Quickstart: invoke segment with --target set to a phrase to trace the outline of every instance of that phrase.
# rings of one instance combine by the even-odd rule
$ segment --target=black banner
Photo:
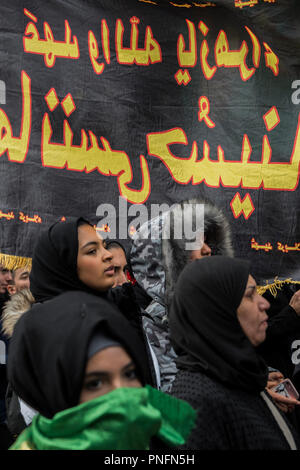
[[[134,228],[130,222],[141,204],[150,219],[152,207],[163,203],[170,206],[176,202],[193,197],[208,198],[223,210],[232,227],[236,255],[253,260],[254,274],[261,280],[275,278],[300,280],[299,164],[300,160],[300,4],[295,0],[217,0],[213,1],[103,0],[22,0],[2,0],[0,7],[0,252],[15,260],[30,257],[39,231],[56,221],[80,215],[92,218],[100,231],[108,228],[102,222],[104,209],[115,208],[117,239],[122,224],[129,235]]]

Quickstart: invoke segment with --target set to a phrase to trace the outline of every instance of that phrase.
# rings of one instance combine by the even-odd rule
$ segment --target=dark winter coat
[[[191,449],[226,449],[230,450],[263,449],[284,449],[299,448],[299,438],[296,432],[266,394],[268,371],[267,365],[257,350],[256,343],[265,339],[261,336],[251,336],[241,319],[239,308],[246,298],[243,313],[256,329],[266,317],[266,312],[262,309],[259,316],[256,303],[259,299],[252,297],[250,302],[248,286],[250,277],[250,263],[244,260],[216,256],[200,260],[196,260],[185,268],[179,278],[169,315],[172,344],[178,355],[177,362],[179,370],[172,388],[172,394],[189,402],[198,411],[198,420],[187,444]],[[286,436],[291,439],[289,444]]]
[[[230,389],[217,381],[200,372],[178,371],[172,390],[172,395],[185,400],[197,410],[198,416],[196,424],[184,449],[215,450],[289,450],[289,446],[273,416],[260,395],[254,395],[242,390]],[[300,448],[300,442],[295,431],[292,432],[298,448]],[[292,425],[288,424],[290,430]]]

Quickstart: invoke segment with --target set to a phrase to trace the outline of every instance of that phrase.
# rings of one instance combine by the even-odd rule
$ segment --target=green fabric
[[[184,444],[195,422],[196,413],[188,403],[154,389],[149,386],[142,388],[120,388],[103,396],[58,413],[51,420],[39,415],[35,416],[31,425],[22,433],[11,447],[11,450],[33,449],[42,450],[148,450],[151,437],[156,436],[170,446],[178,446]]]

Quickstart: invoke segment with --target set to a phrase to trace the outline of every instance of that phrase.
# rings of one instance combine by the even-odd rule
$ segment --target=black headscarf
[[[32,269],[30,275],[30,288],[34,297],[37,302],[42,302],[62,293],[71,290],[79,290],[103,296],[106,295],[90,288],[80,281],[77,274],[78,238],[78,225],[81,223],[91,224],[83,218],[79,217],[65,222],[58,222],[54,224],[46,231],[42,232],[38,241],[35,247],[32,263]]]
[[[103,299],[84,292],[77,291],[64,293],[44,303],[36,304],[20,318],[15,327],[14,333],[11,340],[8,361],[8,379],[15,393],[28,404],[47,418],[52,418],[57,412],[78,405],[87,359],[89,343],[95,332],[100,331],[113,338],[122,345],[134,362],[137,369],[137,374],[143,385],[151,380],[147,375],[147,359],[143,345],[138,335],[114,305]]]
[[[178,367],[190,370],[199,370],[232,388],[241,388],[251,393],[263,390],[267,382],[268,370],[266,365],[244,333],[237,318],[237,310],[243,297],[249,277],[250,264],[246,261],[219,256],[215,256],[195,261],[186,267],[179,277],[169,316],[170,320],[171,340],[178,357]]]

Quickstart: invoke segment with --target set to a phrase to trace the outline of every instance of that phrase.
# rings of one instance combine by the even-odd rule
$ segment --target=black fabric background
[[[127,152],[133,169],[132,189],[141,189],[140,154],[144,155],[148,163],[151,183],[151,193],[145,204],[150,209],[151,204],[164,203],[171,204],[190,197],[207,197],[222,208],[232,227],[236,255],[252,260],[254,273],[258,280],[290,277],[300,281],[299,251],[284,253],[277,250],[277,241],[292,246],[300,241],[299,187],[292,191],[220,187],[212,188],[203,183],[197,185],[176,183],[160,159],[147,154],[147,133],[160,132],[179,127],[185,131],[189,145],[173,145],[171,149],[177,157],[190,157],[193,140],[198,142],[200,159],[204,139],[210,144],[211,159],[217,159],[217,146],[221,145],[228,160],[240,160],[243,135],[247,133],[252,147],[251,161],[260,161],[263,135],[268,135],[272,149],[272,162],[288,162],[292,154],[300,106],[291,102],[292,83],[300,78],[300,4],[295,0],[283,0],[272,3],[261,0],[252,7],[236,8],[234,0],[215,0],[212,6],[204,6],[206,2],[158,1],[150,2],[131,0],[50,0],[46,2],[35,0],[2,0],[0,7],[0,79],[6,83],[6,104],[0,104],[10,120],[14,136],[19,136],[22,110],[21,71],[25,71],[31,77],[32,125],[28,154],[24,163],[10,162],[0,143],[0,208],[3,213],[15,212],[15,220],[0,219],[0,253],[31,257],[35,241],[39,231],[62,217],[83,216],[97,220],[96,211],[99,204],[110,203],[118,209],[119,190],[116,176],[104,176],[96,170],[90,173],[43,167],[41,156],[41,131],[43,115],[49,114],[53,131],[52,142],[62,143],[64,114],[60,105],[53,113],[48,110],[44,97],[53,86],[60,100],[71,92],[77,110],[67,119],[74,133],[73,145],[80,145],[81,129],[90,130],[99,138],[107,139],[112,149]],[[219,68],[212,80],[205,80],[199,61],[200,44],[204,38],[197,28],[201,19],[209,28],[207,39],[210,50],[207,62],[214,64],[214,44],[220,29],[226,32],[231,50],[239,49],[244,39],[249,47],[247,66],[252,67],[252,43],[244,26],[249,27],[256,35],[261,46],[260,66],[248,81],[242,82],[238,68]],[[56,41],[64,41],[64,19],[68,20],[73,35],[78,37],[80,53],[79,60],[57,58],[53,68],[46,67],[42,55],[25,53],[23,49],[23,35],[29,20],[23,11],[24,7],[36,16],[40,37],[44,39],[43,22],[48,21]],[[124,45],[130,46],[130,19],[133,15],[139,18],[139,48],[144,46],[145,30],[148,24],[162,49],[162,62],[148,66],[122,65],[117,62],[114,37],[116,20],[120,18],[124,25]],[[177,38],[182,33],[188,46],[186,18],[196,25],[198,47],[198,63],[190,71],[192,81],[186,86],[179,86],[173,77],[179,68],[177,57]],[[106,19],[110,32],[111,61],[100,76],[94,73],[88,50],[88,31],[92,30],[97,38],[100,54],[99,61],[103,60],[100,33],[101,19]],[[255,208],[249,219],[233,217],[230,203],[237,192],[243,197],[249,192]],[[217,123],[214,130],[198,120],[198,99],[203,94],[210,100],[210,117]],[[263,42],[267,43],[279,58],[279,76],[275,76],[265,64]],[[266,132],[262,116],[275,105],[282,121],[272,132]],[[42,219],[42,224],[24,223],[18,219],[20,211],[31,216],[38,214]],[[273,245],[272,253],[250,249],[252,236],[260,245],[269,242]]]

